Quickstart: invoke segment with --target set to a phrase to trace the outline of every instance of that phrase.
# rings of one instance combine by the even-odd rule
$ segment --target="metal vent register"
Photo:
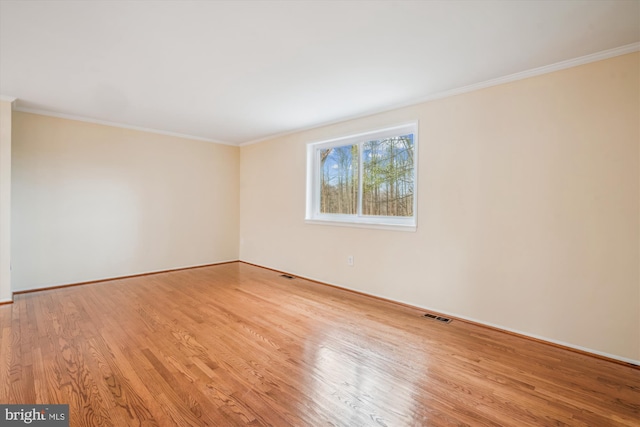
[[[451,319],[440,316],[435,315],[433,314],[428,313],[423,316],[440,322],[447,323],[449,323],[453,320]]]

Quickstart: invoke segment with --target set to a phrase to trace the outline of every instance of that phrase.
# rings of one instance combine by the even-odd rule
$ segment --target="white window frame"
[[[418,121],[361,133],[307,144],[306,218],[305,223],[357,227],[376,228],[409,231],[415,231],[417,226],[418,143]],[[362,178],[363,170],[361,157],[363,152],[362,145],[367,141],[392,137],[413,133],[414,153],[413,177],[414,181],[413,212],[413,217],[381,216],[361,215],[362,195]],[[358,145],[359,176],[358,185],[358,214],[329,214],[320,212],[320,184],[321,180],[320,159],[320,150],[344,145]]]

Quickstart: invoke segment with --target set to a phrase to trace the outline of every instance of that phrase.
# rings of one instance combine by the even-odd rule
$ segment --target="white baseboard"
[[[432,308],[422,307],[417,308],[423,308],[428,311],[430,310],[486,326],[528,337],[538,340],[566,347],[612,359],[640,366],[640,361],[604,352],[573,344],[526,332],[496,324],[461,315]]]
[[[635,365],[640,367],[640,360],[633,359],[600,351],[550,338],[504,326],[466,316],[432,307],[423,306],[391,298],[385,296],[350,288],[323,280],[290,272],[283,271],[276,268],[264,267],[270,269],[279,271],[297,277],[314,281],[350,291],[354,291],[361,294],[417,308],[426,311],[430,311],[475,323],[481,325],[531,338],[553,344],[587,353]],[[262,266],[258,264],[247,261],[245,262],[253,265]]]
[[[231,260],[224,260],[203,264],[190,265],[177,267],[168,268],[128,274],[120,276],[115,276],[82,280],[77,282],[68,282],[48,284],[41,286],[32,287],[17,289],[13,289],[13,294],[27,293],[47,290],[57,288],[87,284],[130,278],[154,274],[167,273],[176,271],[209,266],[234,262],[238,262],[240,260],[235,259]]]

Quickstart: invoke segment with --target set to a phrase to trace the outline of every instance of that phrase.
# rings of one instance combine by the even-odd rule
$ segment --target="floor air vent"
[[[428,313],[423,316],[434,320],[436,320],[445,323],[449,323],[453,320],[451,319],[439,316],[432,314]]]
[[[282,277],[286,279],[294,279],[294,276],[283,274],[279,276]]]

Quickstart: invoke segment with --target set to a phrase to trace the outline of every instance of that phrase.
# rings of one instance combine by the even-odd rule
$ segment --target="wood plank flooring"
[[[234,263],[20,295],[16,295],[14,304],[0,306],[0,403],[69,403],[71,426],[418,426],[640,426],[640,370],[459,321],[444,324],[421,317],[423,312],[300,279],[286,280],[276,272],[241,263]]]

